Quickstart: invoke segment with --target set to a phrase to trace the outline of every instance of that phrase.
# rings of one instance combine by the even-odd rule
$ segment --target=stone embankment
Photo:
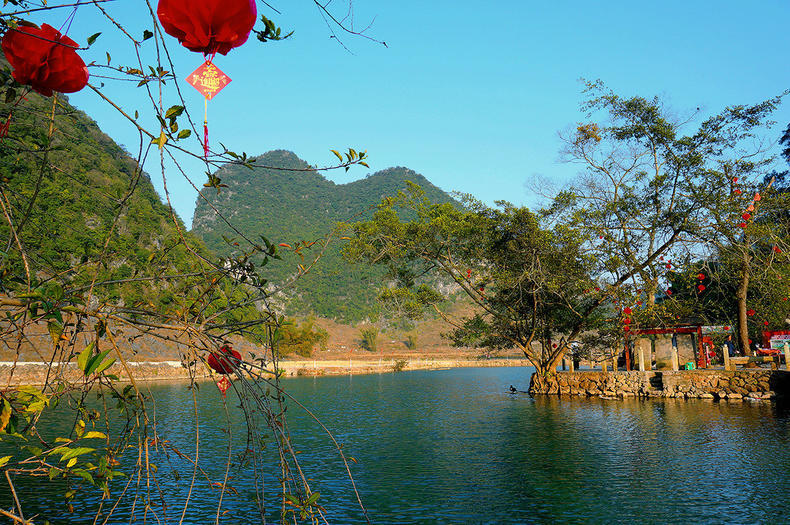
[[[769,400],[778,396],[785,397],[790,395],[790,371],[780,370],[745,369],[736,371],[716,370],[647,371],[620,371],[614,372],[592,371],[558,372],[553,381],[548,382],[544,392],[537,392],[533,387],[530,393],[569,396],[680,398]]]

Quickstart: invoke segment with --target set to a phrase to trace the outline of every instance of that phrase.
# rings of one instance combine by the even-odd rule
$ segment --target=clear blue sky
[[[499,199],[532,206],[536,200],[524,183],[538,174],[561,184],[573,176],[577,168],[558,162],[558,132],[581,120],[581,78],[600,79],[621,95],[663,96],[680,114],[697,107],[714,114],[727,105],[755,103],[790,88],[790,4],[786,0],[697,2],[671,1],[652,3],[615,1],[604,2],[458,1],[354,1],[355,21],[361,27],[375,17],[368,35],[387,42],[388,48],[354,36],[343,37],[351,54],[331,39],[326,25],[311,0],[273,3],[283,13],[278,15],[259,3],[259,11],[295,34],[287,41],[263,44],[253,40],[215,61],[234,81],[208,105],[211,140],[254,155],[273,149],[289,149],[311,164],[326,165],[334,158],[328,149],[367,148],[372,172],[398,165],[415,169],[444,190],[468,192],[489,203]],[[104,32],[84,57],[105,63],[105,52],[131,66],[128,47],[113,29],[93,15],[94,7],[79,10],[68,34],[82,43],[92,32]],[[90,114],[108,134],[134,152],[138,141],[134,129],[87,89],[69,98]],[[139,34],[152,23],[142,15],[141,1],[123,0],[105,4],[132,33]],[[177,172],[168,171],[168,184],[177,213],[190,224],[196,195]],[[141,92],[128,83],[107,83],[106,92],[133,109],[146,110]],[[179,78],[184,79],[203,59],[169,40]],[[189,108],[198,117],[202,116],[202,97],[186,83],[182,85]],[[344,183],[366,176],[368,169],[327,173],[334,182]],[[790,100],[777,114],[777,135],[790,121]],[[206,181],[200,162],[183,164],[199,183]],[[157,157],[145,165],[161,192]],[[53,25],[65,18],[65,9],[49,17]],[[167,97],[165,107],[178,102],[174,97]]]

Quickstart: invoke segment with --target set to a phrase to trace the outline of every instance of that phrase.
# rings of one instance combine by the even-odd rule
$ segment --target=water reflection
[[[613,400],[545,397],[536,399],[505,393],[509,385],[526,385],[529,372],[522,369],[494,369],[486,368],[360,376],[288,379],[285,388],[322,418],[355,463],[351,464],[363,499],[374,523],[543,523],[558,522],[631,523],[705,522],[754,523],[781,522],[790,509],[784,494],[790,482],[788,424],[790,408],[782,404],[663,400]],[[288,417],[301,462],[333,523],[356,523],[363,520],[334,446],[311,419],[291,406]],[[230,427],[215,389],[205,388],[198,392],[202,466],[214,477],[221,477],[228,447],[223,428],[232,428],[234,454],[244,449],[243,417],[230,405]],[[190,453],[195,430],[190,395],[182,384],[154,386],[160,433]],[[254,501],[255,489],[246,467],[234,467],[232,484],[240,494],[225,496],[223,508],[230,510],[220,523],[256,523],[259,519]],[[54,488],[20,484],[29,513],[57,516],[63,511]],[[194,489],[186,523],[213,523],[219,493],[199,482]],[[175,473],[189,476],[192,465],[173,456],[163,463],[162,489],[174,509],[186,498],[186,486],[174,482]],[[267,486],[276,484],[275,458],[272,450]],[[117,521],[129,520],[129,508],[123,508]],[[90,500],[79,511],[84,512],[98,501]],[[91,522],[73,515],[69,522]],[[10,499],[4,491],[1,502],[7,506]],[[143,523],[139,509],[135,522]],[[171,511],[166,517],[177,523]]]

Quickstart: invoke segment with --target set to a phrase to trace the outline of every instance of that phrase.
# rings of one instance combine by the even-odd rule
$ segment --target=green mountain
[[[229,164],[215,173],[227,187],[218,193],[212,188],[203,191],[197,202],[191,231],[201,238],[212,251],[224,256],[239,256],[246,243],[214,212],[213,206],[240,232],[250,240],[260,242],[261,234],[274,243],[287,243],[294,247],[301,241],[323,240],[338,222],[355,221],[371,216],[372,209],[383,197],[396,194],[410,181],[421,186],[429,199],[435,202],[447,202],[452,200],[449,195],[412,170],[400,167],[386,169],[347,184],[336,184],[326,179],[290,151],[276,150],[255,158],[255,169]],[[342,240],[335,238],[316,265],[285,292],[288,313],[313,314],[348,321],[358,321],[376,313],[375,291],[381,284],[384,277],[383,269],[349,264],[341,257]],[[284,260],[266,268],[263,273],[271,283],[282,283],[297,272],[299,264],[307,264],[318,255],[320,242],[303,251],[304,259],[289,250],[279,249]]]
[[[0,219],[0,238],[4,239],[0,252],[0,294],[20,287],[28,270],[35,283],[54,282],[71,289],[80,289],[95,278],[99,284],[93,294],[101,299],[121,306],[148,303],[165,306],[177,299],[169,286],[150,276],[188,271],[195,263],[183,245],[168,208],[162,203],[148,177],[129,154],[99,129],[92,119],[69,104],[65,96],[46,98],[30,91],[19,103],[0,103],[0,118],[3,122],[11,114],[7,136],[0,141],[0,186],[8,215]],[[208,254],[203,243],[188,233],[179,220],[179,225],[193,249]],[[9,230],[8,218],[21,232],[18,243]],[[19,245],[22,245],[29,268],[25,268]]]

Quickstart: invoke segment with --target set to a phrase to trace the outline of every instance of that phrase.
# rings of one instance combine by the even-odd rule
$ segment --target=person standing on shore
[[[737,355],[737,350],[734,342],[732,338],[732,334],[728,334],[726,339],[725,344],[726,345],[729,357],[736,357]]]

